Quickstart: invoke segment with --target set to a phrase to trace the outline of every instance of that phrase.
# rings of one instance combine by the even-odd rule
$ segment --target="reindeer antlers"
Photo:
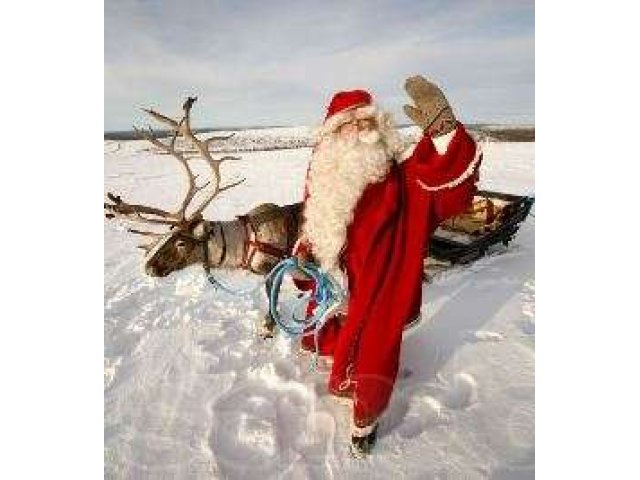
[[[188,97],[182,106],[184,114],[180,121],[175,120],[150,109],[142,109],[158,121],[169,126],[173,136],[168,144],[157,139],[151,126],[146,131],[133,127],[139,136],[147,140],[164,152],[171,155],[177,160],[186,176],[188,183],[188,189],[180,206],[176,211],[171,212],[150,206],[126,203],[118,196],[111,193],[106,194],[111,203],[104,203],[105,215],[109,219],[118,217],[142,223],[178,226],[191,223],[194,219],[199,218],[211,201],[221,193],[244,182],[244,178],[229,184],[221,185],[220,167],[223,162],[229,160],[239,160],[239,157],[227,156],[215,160],[208,149],[213,141],[230,138],[233,134],[226,137],[220,136],[213,136],[205,140],[200,140],[191,129],[190,118],[191,109],[198,97]],[[210,168],[213,182],[213,189],[187,217],[187,209],[197,193],[209,186],[211,180],[199,186],[196,183],[196,178],[188,162],[189,158],[185,155],[186,151],[178,151],[176,147],[176,139],[180,135],[194,147]],[[145,235],[154,235],[154,232],[144,232],[137,230],[129,229],[130,232]]]

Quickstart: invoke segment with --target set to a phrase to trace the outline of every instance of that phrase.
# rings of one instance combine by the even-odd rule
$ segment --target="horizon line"
[[[319,127],[315,125],[230,125],[232,126],[212,127],[202,127],[193,129],[194,133],[204,133],[216,131],[251,130],[256,130],[278,128],[309,128],[313,129]],[[535,128],[535,122],[530,123],[526,122],[517,123],[495,122],[461,122],[466,126],[471,128],[476,127],[498,126],[502,127],[525,128]],[[120,129],[104,130],[103,134],[115,134],[134,133],[134,127],[127,129]],[[397,128],[417,127],[417,125],[406,123],[396,125]],[[154,131],[159,134],[163,134],[172,131],[167,129],[155,129]]]

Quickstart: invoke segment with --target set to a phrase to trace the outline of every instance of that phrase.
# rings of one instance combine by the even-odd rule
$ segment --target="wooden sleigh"
[[[534,203],[534,197],[509,194],[486,190],[477,191],[472,207],[467,212],[446,221],[438,227],[432,236],[430,244],[429,257],[437,262],[453,265],[469,263],[485,255],[492,246],[500,244],[507,246],[516,234],[522,222],[527,218]]]

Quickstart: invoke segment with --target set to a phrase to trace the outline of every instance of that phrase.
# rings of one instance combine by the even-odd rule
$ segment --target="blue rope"
[[[207,276],[210,283],[215,287],[233,295],[240,296],[250,294],[258,290],[268,281],[272,281],[272,286],[269,293],[269,308],[271,315],[279,329],[294,338],[313,335],[315,351],[309,366],[309,370],[315,370],[318,362],[319,343],[318,338],[320,331],[327,321],[332,310],[343,302],[346,297],[345,292],[334,278],[313,263],[301,262],[295,257],[289,257],[278,263],[267,275],[264,280],[260,281],[255,287],[244,290],[237,290],[230,287],[221,282],[208,271]],[[285,275],[296,271],[301,271],[314,280],[315,287],[312,294],[303,296],[296,304],[293,309],[290,318],[283,318],[278,311],[278,304],[281,287]],[[317,305],[312,316],[299,318],[294,314],[305,304],[314,299]]]
[[[217,289],[223,290],[225,292],[235,296],[242,296],[254,293],[266,283],[266,279],[259,282],[255,287],[244,290],[235,289],[226,285],[216,278],[209,272],[207,272],[207,278],[210,283]]]
[[[270,293],[269,305],[271,315],[280,329],[292,337],[301,337],[313,335],[315,351],[308,369],[316,370],[319,353],[319,343],[318,339],[320,331],[328,319],[332,309],[336,307],[344,301],[346,294],[336,280],[313,263],[299,262],[297,258],[291,257],[280,262],[271,272],[273,284]],[[303,319],[296,318],[293,313],[290,319],[284,319],[279,313],[277,307],[282,282],[285,275],[290,272],[299,270],[314,280],[315,287],[313,293],[310,297],[303,297],[294,308],[294,312],[298,309],[301,303],[315,300],[317,305],[312,315]]]

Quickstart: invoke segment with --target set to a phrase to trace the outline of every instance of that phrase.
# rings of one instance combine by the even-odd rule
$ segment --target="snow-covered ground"
[[[423,320],[404,340],[399,378],[373,454],[365,460],[353,460],[348,453],[349,407],[333,403],[325,393],[326,365],[322,364],[319,372],[308,372],[308,358],[298,354],[295,342],[283,336],[265,342],[257,337],[257,325],[267,306],[264,294],[238,298],[213,290],[197,266],[154,280],[141,273],[142,251],[135,248],[141,239],[126,233],[118,223],[105,222],[104,325],[105,478],[166,478],[203,479],[216,478],[303,479],[310,478],[521,479],[534,477],[534,348],[535,342],[534,217],[529,217],[510,246],[469,266],[446,271],[423,289]],[[241,153],[242,161],[223,165],[225,177],[246,176],[246,182],[221,196],[205,213],[206,218],[230,219],[265,201],[283,204],[300,201],[310,151],[306,148]],[[106,141],[105,146],[105,191],[118,192],[126,199],[171,208],[181,199],[183,184],[175,159],[149,152],[147,143],[139,141]],[[481,187],[521,194],[534,193],[534,143],[486,143]],[[243,272],[224,272],[221,277],[239,287],[254,285],[257,278]]]

